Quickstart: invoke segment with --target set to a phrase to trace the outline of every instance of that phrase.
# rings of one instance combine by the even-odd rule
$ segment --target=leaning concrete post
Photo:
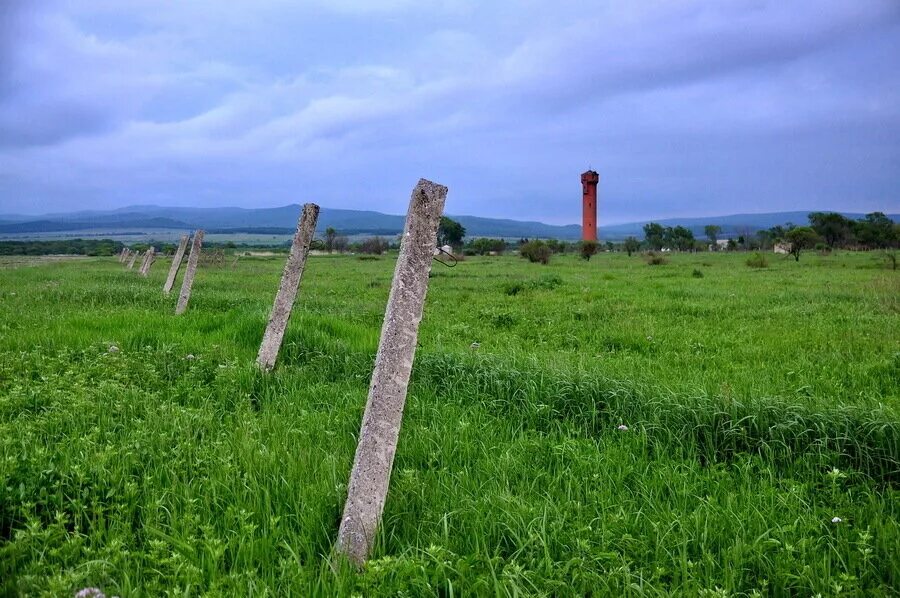
[[[142,256],[140,264],[138,267],[138,271],[140,272],[142,270],[147,258],[147,251],[146,251],[141,254]]]
[[[139,268],[139,272],[143,277],[145,268],[150,255],[150,248],[144,252]]]
[[[188,262],[175,312],[177,316],[181,314],[186,310],[190,298],[193,281],[195,275],[202,244],[203,234],[203,230],[197,230],[194,235]]]
[[[142,276],[147,277],[149,273],[150,269],[155,259],[155,247],[151,246],[148,250],[144,261],[141,268],[140,273]]]
[[[164,294],[167,295],[170,293],[173,286],[182,262],[189,239],[189,235],[183,235],[176,251],[165,283],[163,289]]]
[[[123,262],[126,256],[127,248],[123,247],[118,256],[118,260],[120,263]]]
[[[126,268],[130,270],[133,269],[135,262],[139,253],[138,251],[133,251],[130,259]]]
[[[281,281],[257,357],[257,365],[264,370],[270,370],[274,367],[300,284],[311,243],[313,239],[319,211],[319,205],[309,203],[304,205]]]
[[[422,317],[432,259],[436,244],[437,231],[447,192],[446,187],[421,179],[413,191],[382,329],[379,345],[348,488],[348,494],[338,534],[337,550],[358,566],[364,564],[372,547],[385,503],[417,341],[418,326]]]

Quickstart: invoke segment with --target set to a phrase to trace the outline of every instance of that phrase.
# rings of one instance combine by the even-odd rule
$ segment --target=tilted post
[[[391,288],[353,466],[348,486],[348,493],[338,534],[336,549],[358,567],[364,564],[372,547],[384,508],[416,346],[418,329],[422,316],[433,255],[437,242],[437,231],[448,189],[421,178],[413,191]]]
[[[138,251],[134,250],[131,256],[127,266],[127,269],[131,270],[134,266],[136,260],[139,253]]]
[[[309,250],[314,236],[320,206],[308,202],[303,208],[300,218],[273,307],[262,341],[256,362],[260,368],[267,371],[274,367],[300,284]]]
[[[150,249],[148,248],[144,253],[138,270],[142,276],[148,260],[150,256]]]
[[[142,276],[147,277],[149,273],[151,266],[155,259],[155,247],[151,246],[148,250],[141,268],[140,273]]]
[[[123,246],[123,247],[118,256],[118,260],[121,264],[123,262],[127,254],[127,248]]]
[[[181,315],[187,308],[191,293],[193,281],[195,275],[202,244],[203,234],[203,230],[197,230],[194,235],[187,266],[182,285],[178,302],[176,308],[175,315]]]
[[[189,235],[183,235],[180,241],[177,249],[174,255],[172,263],[166,280],[163,287],[163,292],[166,296],[170,293],[173,286],[182,262],[189,240]]]

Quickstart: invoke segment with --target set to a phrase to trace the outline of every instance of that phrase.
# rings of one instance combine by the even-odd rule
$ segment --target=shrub
[[[519,281],[507,283],[504,287],[504,293],[509,296],[514,296],[526,290],[525,284]]]
[[[586,260],[590,260],[591,257],[597,253],[598,249],[598,242],[590,240],[586,240],[581,242],[580,247],[580,252],[582,259]]]
[[[479,314],[480,319],[484,320],[493,327],[499,329],[509,329],[514,327],[519,321],[519,316],[506,311],[492,308],[483,310]]]
[[[564,283],[563,282],[562,278],[557,275],[543,275],[540,279],[532,281],[530,284],[531,288],[538,289],[553,290]]]
[[[746,260],[746,265],[750,267],[757,268],[767,268],[769,264],[765,256],[758,252]]]
[[[493,253],[499,255],[505,251],[507,244],[503,239],[483,238],[478,238],[471,241],[465,252],[468,255],[487,255]]]
[[[668,263],[667,259],[661,255],[658,255],[653,252],[650,252],[647,257],[647,263],[652,266],[659,265],[664,265]]]
[[[389,243],[383,238],[376,236],[362,241],[359,246],[359,250],[361,253],[373,255],[380,255],[389,249]]]
[[[552,252],[551,248],[543,241],[536,240],[527,242],[520,247],[520,255],[528,260],[532,263],[541,263],[545,265],[549,263]]]
[[[546,241],[547,245],[553,254],[554,253],[565,254],[568,248],[568,244],[564,241],[554,239],[550,239]]]

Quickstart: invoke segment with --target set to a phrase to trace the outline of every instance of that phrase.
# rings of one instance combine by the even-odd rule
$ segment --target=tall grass
[[[265,376],[252,366],[283,263],[279,260],[241,260],[236,269],[200,269],[189,313],[177,319],[160,291],[166,262],[158,263],[146,281],[105,260],[0,270],[0,594],[69,595],[84,586],[100,586],[110,595],[668,595],[891,595],[900,589],[898,474],[900,470],[898,319],[890,297],[897,283],[863,256],[843,255],[774,262],[763,272],[742,267],[740,255],[704,255],[716,274],[692,279],[700,258],[675,255],[665,269],[648,268],[640,258],[600,254],[589,262],[566,256],[546,267],[511,258],[473,258],[453,269],[434,271],[390,493],[373,561],[357,576],[331,557],[389,285],[393,260],[312,257],[276,370]]]

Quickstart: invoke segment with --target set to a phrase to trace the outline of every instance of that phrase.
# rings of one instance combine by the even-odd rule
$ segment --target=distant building
[[[592,170],[588,170],[581,175],[581,180],[583,187],[583,225],[582,240],[587,241],[597,241],[597,185],[599,180],[599,176],[597,172]]]
[[[790,254],[792,249],[792,243],[776,243],[773,249],[774,253],[779,254]]]
[[[729,243],[729,239],[717,239],[715,245],[709,243],[708,250],[711,251],[718,251],[727,250]]]

